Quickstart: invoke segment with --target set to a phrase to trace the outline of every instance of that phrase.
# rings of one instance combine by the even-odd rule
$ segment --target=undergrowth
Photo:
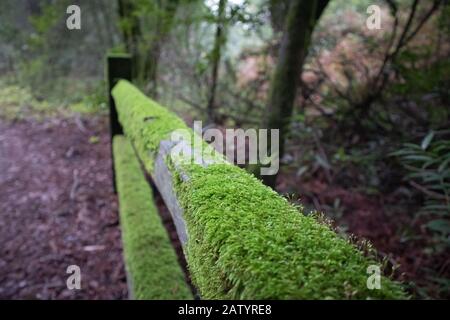
[[[125,260],[129,280],[131,284],[133,297],[139,299],[192,299],[192,295],[187,284],[166,230],[163,225],[153,201],[152,192],[145,178],[130,142],[122,136],[115,136],[113,145],[114,151],[115,168],[120,208],[120,218]]]
[[[66,118],[78,115],[83,115],[106,114],[107,110],[106,108],[105,99],[99,89],[93,93],[87,93],[79,92],[77,97],[67,98],[58,98],[60,99],[38,96],[29,88],[0,78],[0,118],[5,119],[10,121],[28,119],[42,120],[52,117],[59,117]]]

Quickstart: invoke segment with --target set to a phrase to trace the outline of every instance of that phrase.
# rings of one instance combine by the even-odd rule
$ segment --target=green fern
[[[403,144],[402,148],[390,155],[398,157],[401,163],[408,172],[405,177],[413,187],[423,193],[425,199],[422,209],[417,213],[421,216],[427,216],[431,219],[427,222],[426,227],[448,245],[449,245],[450,224],[449,220],[450,216],[450,140],[446,139],[450,131],[446,130],[438,132],[430,131],[422,140],[420,144],[407,143]]]

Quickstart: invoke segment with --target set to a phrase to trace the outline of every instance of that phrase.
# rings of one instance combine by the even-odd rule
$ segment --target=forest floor
[[[8,122],[0,119],[0,210],[2,217],[0,225],[0,299],[123,299],[127,297],[127,287],[123,261],[116,198],[112,189],[110,149],[108,128],[105,119],[100,117],[92,117],[88,119],[73,118],[67,119],[49,119],[44,122],[32,120],[23,120]],[[81,273],[81,290],[68,290],[66,283],[69,276],[66,272],[68,265],[79,265]]]
[[[127,288],[122,253],[116,196],[112,189],[110,148],[107,118],[103,116],[78,117],[63,118],[53,117],[42,121],[23,119],[12,121],[0,120],[0,211],[2,215],[0,222],[0,299],[20,298],[31,299],[127,299]],[[336,227],[344,227],[345,232],[370,240],[376,249],[394,265],[400,265],[395,278],[415,282],[419,288],[429,283],[421,269],[422,266],[442,266],[440,273],[448,273],[449,265],[445,258],[431,259],[423,249],[420,241],[403,241],[401,229],[407,226],[415,227],[407,210],[393,214],[384,209],[397,199],[368,197],[361,193],[326,184],[320,179],[309,181],[300,181],[286,171],[280,176],[279,191],[290,189],[303,196],[300,201],[310,206],[320,207],[326,212],[341,211],[334,218]],[[70,275],[65,272],[69,265],[78,265],[81,271],[81,290],[68,290],[65,283]],[[161,214],[179,256],[181,265],[186,268],[170,217],[158,199]],[[342,201],[339,208],[332,208],[333,202],[338,198]]]
[[[307,181],[303,181],[290,172],[282,172],[276,189],[284,194],[286,190],[295,190],[297,195],[302,195],[298,202],[310,209],[324,212],[331,221],[334,228],[345,237],[352,236],[354,241],[369,240],[378,254],[378,259],[387,259],[385,272],[397,280],[407,285],[408,290],[414,299],[424,299],[435,298],[448,299],[450,292],[446,292],[440,281],[450,276],[450,264],[449,253],[445,251],[439,254],[434,254],[430,250],[429,244],[425,240],[430,238],[420,219],[416,219],[411,213],[418,208],[410,208],[399,201],[399,197],[395,193],[384,195],[367,195],[360,191],[342,188],[341,186],[327,183],[325,177],[316,177]],[[339,200],[339,205],[335,206],[336,200]]]

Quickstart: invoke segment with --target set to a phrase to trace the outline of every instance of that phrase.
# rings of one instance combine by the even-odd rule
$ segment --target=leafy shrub
[[[444,250],[449,244],[450,224],[450,141],[448,138],[449,130],[444,131],[430,132],[422,139],[421,144],[405,143],[401,149],[391,154],[397,156],[404,167],[407,171],[405,178],[409,183],[423,194],[424,198],[423,206],[417,215],[428,217],[426,227],[439,241],[439,245],[438,251]]]

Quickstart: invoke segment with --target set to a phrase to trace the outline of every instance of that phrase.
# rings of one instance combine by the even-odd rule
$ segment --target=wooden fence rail
[[[151,188],[147,183],[145,176],[141,170],[139,162],[129,141],[123,135],[114,135],[113,146],[117,183],[122,238],[130,299],[189,299],[193,298],[183,272],[164,226],[160,219],[153,197]]]
[[[171,213],[181,240],[192,280],[203,298],[248,299],[313,299],[334,298],[338,299],[397,298],[406,297],[400,285],[381,275],[381,289],[370,290],[367,285],[369,275],[366,271],[370,265],[380,265],[375,259],[364,256],[355,246],[337,234],[325,223],[313,215],[304,215],[301,208],[296,207],[248,173],[229,163],[204,142],[200,143],[201,148],[197,151],[198,146],[185,140],[181,143],[172,140],[172,132],[181,129],[189,133],[190,140],[201,139],[177,116],[146,96],[128,81],[120,80],[113,86],[112,93],[120,124],[126,137],[132,143],[145,171],[150,174]],[[174,157],[174,148],[185,150],[184,155],[200,152],[204,159],[203,163],[190,162],[183,158]]]

